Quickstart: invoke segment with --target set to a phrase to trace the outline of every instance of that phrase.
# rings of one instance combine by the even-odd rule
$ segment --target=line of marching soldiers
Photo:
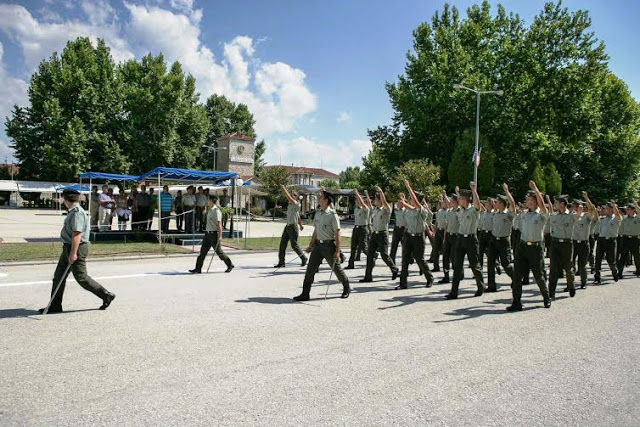
[[[546,201],[534,182],[529,182],[531,188],[522,204],[516,203],[507,185],[503,184],[504,194],[481,202],[473,182],[470,190],[457,190],[450,197],[443,193],[434,216],[427,203],[419,201],[409,182],[405,181],[408,198],[401,192],[395,210],[395,222],[389,255],[389,225],[392,209],[381,188],[377,187],[373,202],[366,191],[364,198],[356,190],[355,224],[351,241],[351,253],[346,269],[353,269],[363,252],[367,258],[365,276],[359,282],[373,282],[372,274],[378,254],[390,270],[392,281],[400,275],[399,289],[407,289],[409,265],[415,261],[426,280],[426,287],[432,287],[434,280],[432,272],[440,271],[439,258],[443,258],[441,283],[451,283],[451,290],[444,298],[456,300],[464,272],[464,262],[467,258],[477,286],[475,296],[498,291],[495,279],[496,273],[501,274],[500,266],[512,280],[513,303],[506,310],[522,311],[522,284],[528,284],[531,273],[539,288],[547,309],[554,299],[559,278],[566,277],[567,290],[571,297],[575,297],[574,270],[578,272],[581,289],[587,286],[587,263],[597,285],[601,283],[601,265],[604,258],[609,265],[615,282],[621,279],[623,270],[633,257],[636,276],[640,276],[640,208],[635,201],[620,212],[614,200],[598,208],[591,202],[586,192],[582,192],[584,200],[575,199],[570,203],[567,196],[557,196],[554,202],[547,196]],[[340,223],[334,209],[332,195],[323,190],[319,197],[321,208],[314,219],[315,230],[307,252],[311,252],[301,295],[293,298],[298,301],[307,301],[314,276],[322,259],[326,259],[343,285],[343,298],[347,298],[351,291],[349,280],[340,264]],[[424,258],[426,237],[432,242],[430,261],[435,265],[431,271]],[[395,264],[397,248],[402,243],[402,269]],[[484,282],[482,270],[485,254],[487,258],[487,288]],[[549,274],[544,266],[545,250],[549,258]]]

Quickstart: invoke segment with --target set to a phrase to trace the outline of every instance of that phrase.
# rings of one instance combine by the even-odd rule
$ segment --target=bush
[[[262,216],[264,215],[264,211],[262,208],[258,207],[251,207],[250,212],[252,215],[257,216]]]
[[[233,215],[233,208],[229,206],[225,207],[220,207],[221,213],[222,213],[223,221],[227,220],[229,217]]]

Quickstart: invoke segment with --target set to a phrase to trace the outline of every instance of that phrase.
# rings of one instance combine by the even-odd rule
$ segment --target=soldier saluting
[[[360,255],[363,251],[366,257],[367,250],[368,232],[370,209],[359,193],[357,189],[355,190],[356,202],[356,207],[354,210],[355,224],[352,232],[351,245],[351,250],[348,265],[345,269],[355,269],[354,261],[360,261]]]
[[[410,260],[415,259],[420,269],[424,274],[427,281],[426,287],[431,287],[433,283],[433,277],[429,269],[428,265],[424,260],[425,238],[425,232],[426,224],[430,222],[432,218],[432,213],[421,204],[407,179],[404,183],[407,189],[410,199],[410,203],[408,203],[402,198],[400,203],[404,209],[404,221],[406,227],[402,249],[402,268],[400,278],[400,285],[394,289],[406,289],[407,285],[408,269]]]
[[[454,273],[451,291],[444,297],[447,299],[457,299],[459,284],[463,277],[464,261],[465,256],[467,257],[478,288],[474,296],[481,296],[484,292],[484,283],[478,260],[478,253],[477,224],[479,219],[481,208],[479,197],[476,191],[475,182],[470,182],[471,190],[461,190],[459,196],[459,201],[461,209],[458,213],[459,226],[457,240],[454,252]]]
[[[618,281],[616,262],[616,242],[622,219],[620,212],[615,202],[613,200],[605,205],[603,217],[599,219],[599,235],[597,240],[595,273],[594,280],[594,284],[601,284],[601,266],[603,258],[606,258],[612,273],[614,281]]]
[[[273,267],[278,268],[285,266],[285,254],[288,243],[290,242],[292,248],[301,260],[301,266],[305,266],[307,262],[307,258],[302,251],[298,243],[299,232],[304,229],[300,215],[301,204],[296,198],[296,193],[290,193],[284,185],[280,186],[288,201],[287,212],[287,223],[282,234],[279,249],[279,259],[278,264]]]
[[[640,208],[635,200],[633,203],[626,206],[626,216],[623,220],[624,228],[624,235],[622,236],[621,253],[618,264],[618,279],[622,279],[625,262],[631,253],[635,262],[636,271],[635,272],[636,276],[640,276]]]
[[[597,211],[589,199],[585,190],[582,193],[587,205],[587,212],[584,211],[585,202],[581,200],[574,200],[573,204],[575,211],[576,220],[573,227],[572,238],[574,256],[577,260],[577,272],[581,281],[581,289],[586,288],[587,280],[587,270],[586,268],[590,251],[591,240],[590,236],[593,225],[598,219]]]
[[[551,240],[549,248],[550,267],[549,280],[549,292],[551,300],[555,300],[555,293],[559,275],[561,271],[565,272],[570,297],[574,297],[576,293],[574,282],[574,273],[572,263],[573,248],[572,237],[575,222],[577,218],[574,214],[567,209],[568,200],[566,196],[559,196],[555,198],[555,205],[558,212],[554,212],[554,208],[548,195],[547,199],[551,213],[549,221],[551,223],[550,230],[550,238]]]
[[[88,275],[86,267],[86,261],[89,251],[90,220],[86,212],[79,204],[80,192],[75,190],[64,190],[62,194],[64,204],[68,210],[60,236],[63,242],[63,248],[54,275],[51,295],[52,301],[49,307],[40,309],[38,313],[63,313],[62,302],[67,278],[70,270],[78,284],[86,290],[92,293],[102,300],[102,304],[98,309],[105,310],[116,297]]]
[[[529,181],[531,189],[526,196],[526,204],[527,210],[521,214],[520,228],[522,233],[516,251],[514,270],[514,278],[512,286],[513,302],[506,310],[511,311],[522,311],[523,307],[521,302],[523,277],[531,270],[542,295],[545,308],[551,308],[551,302],[542,270],[544,257],[543,236],[544,228],[549,216],[545,205],[543,197],[534,181]]]
[[[497,259],[509,277],[513,280],[513,271],[511,250],[510,237],[515,216],[515,202],[507,184],[502,184],[506,195],[498,195],[496,201],[492,201],[494,212],[492,216],[491,232],[488,249],[487,257],[488,285],[487,292],[497,292],[497,286],[495,280],[495,268]]]

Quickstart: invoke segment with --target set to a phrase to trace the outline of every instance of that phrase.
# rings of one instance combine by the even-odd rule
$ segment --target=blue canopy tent
[[[138,176],[130,175],[118,174],[99,172],[85,172],[78,175],[81,187],[83,179],[89,179],[89,188],[92,189],[92,180],[95,179],[114,181],[138,181]],[[89,199],[87,208],[90,212],[90,201]]]
[[[58,192],[62,192],[66,190],[74,190],[78,191],[82,193],[86,193],[90,192],[90,187],[79,185],[81,184],[74,184],[65,186],[55,188]]]
[[[162,167],[158,167],[146,173],[141,175],[137,179],[138,181],[151,180],[157,180],[159,188],[162,188],[162,180],[187,183],[213,183],[217,184],[227,180],[232,181],[232,197],[231,195],[232,206],[234,209],[235,181],[238,177],[238,173],[232,172],[206,171],[174,168]],[[162,232],[161,227],[158,228],[158,239],[161,244]],[[233,215],[230,224],[230,235],[233,236]],[[160,216],[161,209],[160,202],[160,197],[158,197],[158,211]]]

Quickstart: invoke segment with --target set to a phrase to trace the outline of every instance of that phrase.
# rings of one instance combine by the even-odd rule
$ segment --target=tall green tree
[[[437,184],[440,177],[440,168],[425,160],[416,160],[414,159],[407,162],[399,167],[389,189],[391,192],[388,197],[392,200],[397,200],[397,195],[400,191],[406,193],[406,188],[403,180],[408,180],[415,191],[423,196],[431,203],[437,201],[439,195],[442,193],[443,187]]]
[[[266,144],[263,138],[262,140],[255,145],[254,154],[254,176],[259,176],[263,169],[267,162],[264,160],[264,155],[266,151]]]
[[[451,161],[448,167],[448,181],[451,191],[457,186],[465,189],[469,188],[469,184],[473,179],[473,171],[474,167],[472,161],[475,148],[475,129],[468,129],[457,139]],[[494,182],[495,178],[495,156],[489,144],[481,137],[478,145],[482,148],[480,157],[481,162],[478,168],[478,190],[479,194],[494,194],[499,189]]]
[[[596,197],[624,197],[634,194],[640,165],[640,109],[623,82],[610,72],[604,44],[597,38],[591,27],[591,19],[585,10],[570,11],[559,2],[548,2],[529,25],[501,5],[492,11],[489,2],[467,8],[465,16],[458,9],[447,4],[428,22],[420,24],[413,32],[413,43],[403,75],[386,87],[394,112],[391,123],[368,131],[374,147],[364,163],[366,180],[388,178],[398,166],[411,159],[428,159],[444,170],[449,170],[461,135],[475,124],[476,108],[475,95],[465,90],[454,90],[454,83],[484,90],[500,88],[505,96],[481,95],[480,132],[495,155],[495,183],[507,182],[517,189],[516,197],[523,196],[534,163],[563,165],[558,170],[565,193],[577,194],[585,189]],[[456,173],[442,176],[442,183],[452,187],[451,178],[459,179]],[[479,172],[487,165],[483,159]]]
[[[91,169],[110,170],[127,172],[131,164],[124,154],[123,148],[119,143],[119,123],[121,119],[120,91],[115,78],[115,65],[103,40],[99,40],[94,48],[88,38],[79,38],[68,43],[60,55],[54,52],[50,58],[41,62],[37,71],[33,74],[28,91],[29,104],[25,106],[15,106],[11,117],[6,120],[6,133],[12,140],[16,158],[20,161],[21,177],[62,181],[74,180],[79,171]]]
[[[281,185],[288,186],[290,179],[290,175],[284,167],[280,166],[276,166],[274,167],[264,168],[260,175],[260,181],[262,185],[262,190],[268,194],[268,199],[275,203],[281,204],[285,202],[286,198],[282,191]]]
[[[227,134],[240,133],[249,136],[256,137],[254,126],[255,122],[253,115],[245,104],[235,104],[224,96],[215,94],[209,97],[206,101],[205,106],[210,126],[207,134],[205,143],[199,155],[198,162],[202,168],[208,169],[213,163],[213,153],[212,149],[207,147],[217,147],[217,142],[220,137]]]
[[[350,188],[345,186],[347,182],[348,183],[359,183],[361,171],[359,166],[351,167],[353,166],[348,166],[345,170],[339,173],[339,182],[341,188]]]

